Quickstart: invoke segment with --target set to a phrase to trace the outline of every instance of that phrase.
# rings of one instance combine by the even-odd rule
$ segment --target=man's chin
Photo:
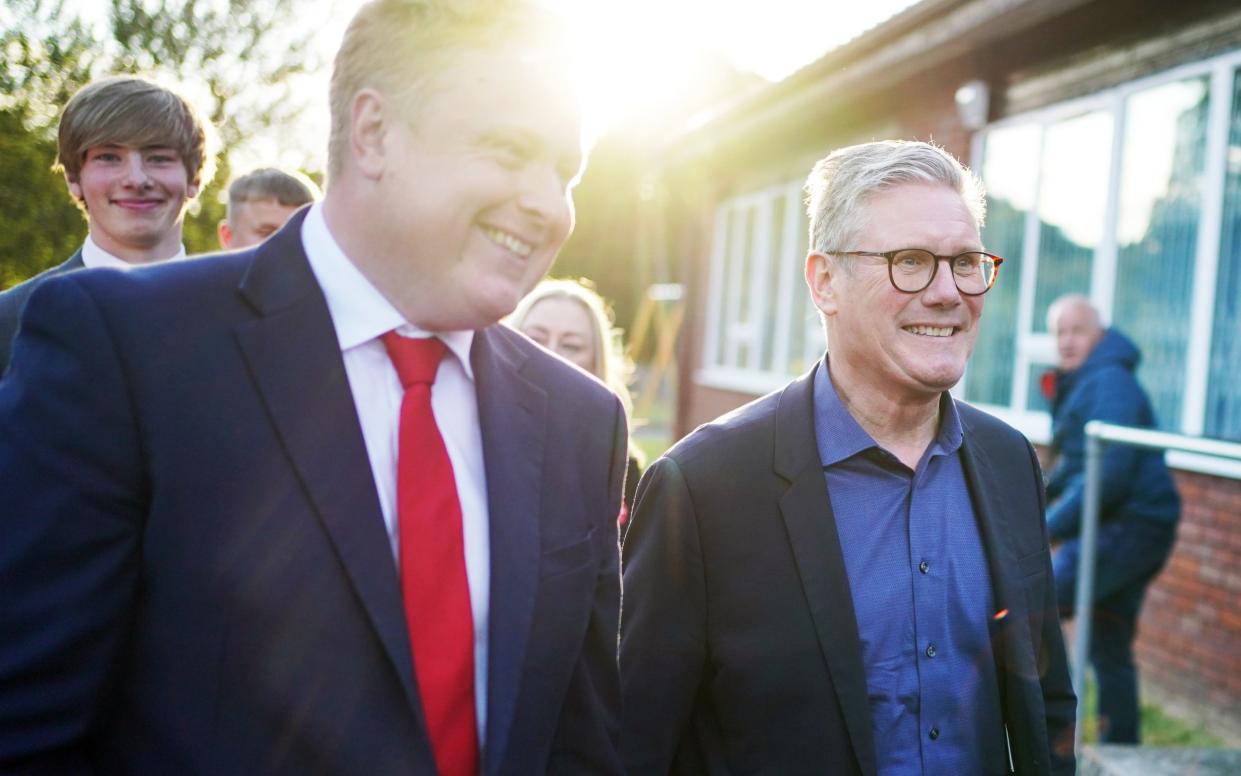
[[[459,309],[453,317],[458,324],[454,328],[460,330],[475,330],[488,327],[504,319],[515,310],[520,297],[488,298],[474,298]]]
[[[949,390],[959,383],[963,375],[963,368],[947,367],[942,369],[926,370],[912,375],[923,388],[930,394],[937,394]]]

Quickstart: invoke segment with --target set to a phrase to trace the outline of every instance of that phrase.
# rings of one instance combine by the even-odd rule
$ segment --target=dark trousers
[[[1146,588],[1165,563],[1175,539],[1175,524],[1141,519],[1107,521],[1099,527],[1093,598],[1090,655],[1098,686],[1100,741],[1112,743],[1138,743],[1140,739],[1137,676],[1132,653],[1138,618]],[[1072,618],[1080,554],[1079,539],[1071,539],[1062,543],[1053,559],[1058,604],[1062,619]]]

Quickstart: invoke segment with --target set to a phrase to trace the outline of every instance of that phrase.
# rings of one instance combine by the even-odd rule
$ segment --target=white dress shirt
[[[401,336],[427,337],[432,335],[409,324],[346,256],[330,232],[319,202],[309,208],[300,234],[311,269],[323,291],[340,346],[394,559],[399,553],[396,482],[400,408],[404,390],[380,337],[394,328]],[[451,353],[441,361],[432,390],[432,409],[451,461],[462,514],[465,561],[474,627],[475,704],[480,742],[485,741],[490,563],[489,544],[489,517],[481,433],[473,372],[469,358],[474,331],[458,331],[437,334]]]
[[[86,268],[96,268],[103,267],[126,270],[132,269],[137,266],[145,266],[127,262],[107,252],[96,243],[88,233],[81,250],[83,263]],[[187,258],[185,247],[181,244],[177,253],[166,261],[175,261]]]

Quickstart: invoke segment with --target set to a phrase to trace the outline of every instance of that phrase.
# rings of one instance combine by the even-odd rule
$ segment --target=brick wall
[[[1144,697],[1152,697],[1173,712],[1199,720],[1205,727],[1234,742],[1241,740],[1241,481],[1176,471],[1177,484],[1183,500],[1183,511],[1176,545],[1166,567],[1147,592],[1136,650]]]

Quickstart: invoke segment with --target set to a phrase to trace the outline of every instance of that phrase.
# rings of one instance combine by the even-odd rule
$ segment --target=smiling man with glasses
[[[805,265],[805,282],[824,323],[828,346],[824,359],[790,385],[694,432],[653,465],[639,486],[635,513],[625,547],[621,658],[626,759],[631,773],[732,772],[907,774],[1073,773],[1074,702],[1057,616],[1045,529],[1042,478],[1032,447],[1018,432],[948,394],[963,374],[981,323],[984,295],[996,281],[1001,258],[985,252],[980,235],[984,206],[981,183],[945,151],[923,142],[877,142],[838,150],[816,165],[808,180],[811,247]]]

